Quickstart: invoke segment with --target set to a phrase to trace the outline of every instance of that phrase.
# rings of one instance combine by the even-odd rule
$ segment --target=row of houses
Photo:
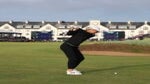
[[[96,34],[96,36],[91,39],[95,39],[99,40],[104,39],[104,32],[112,32],[121,31],[125,33],[125,39],[137,36],[139,35],[150,34],[150,22],[144,21],[146,22],[133,22],[129,21],[125,22],[112,22],[110,21],[106,22],[102,22],[99,20],[92,20],[88,22],[77,22],[79,21],[69,22],[59,21],[55,22],[43,21],[0,21],[0,33],[5,32],[13,32],[21,34],[21,36],[25,37],[31,40],[32,38],[33,40],[33,33],[38,32],[50,32],[51,36],[51,40],[55,41],[65,39],[70,37],[71,36],[67,36],[66,33],[72,25],[77,26],[80,28],[84,28],[90,25],[96,25],[100,27],[100,32]]]

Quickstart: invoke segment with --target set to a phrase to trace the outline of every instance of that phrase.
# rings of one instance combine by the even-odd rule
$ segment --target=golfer
[[[99,32],[100,28],[98,26],[92,25],[87,27],[84,29],[84,30],[80,28],[74,28],[76,27],[70,28],[70,29],[67,33],[67,35],[72,35],[72,37],[71,37],[64,42],[60,47],[60,49],[64,52],[68,59],[68,68],[66,72],[67,75],[81,75],[83,74],[79,71],[75,69],[81,62],[82,61],[84,60],[84,56],[83,55],[79,50],[79,45],[84,41],[90,38],[91,37],[95,36],[96,33]]]

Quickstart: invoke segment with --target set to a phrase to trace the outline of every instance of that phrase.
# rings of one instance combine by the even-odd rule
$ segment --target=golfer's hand
[[[79,29],[80,28],[70,28],[69,31],[75,31]]]

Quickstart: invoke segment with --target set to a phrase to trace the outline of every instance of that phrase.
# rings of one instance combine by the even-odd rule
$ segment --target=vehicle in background
[[[34,31],[31,33],[31,40],[34,41],[52,41],[53,40],[52,35],[52,31],[48,32]]]
[[[25,37],[21,36],[21,33],[15,32],[7,32],[9,31],[5,32],[7,31],[1,31],[0,34],[0,42],[26,42],[30,40]]]
[[[117,40],[124,40],[125,38],[125,32],[123,31],[114,31],[110,32],[103,32],[104,38],[103,40],[105,41],[112,40],[110,41]]]

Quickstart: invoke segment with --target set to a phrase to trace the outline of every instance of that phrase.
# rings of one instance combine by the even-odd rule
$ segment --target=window
[[[47,30],[51,30],[51,27],[47,26],[46,29]]]
[[[143,30],[148,30],[148,27],[143,27]]]
[[[73,26],[77,28],[82,28],[82,25],[67,25],[67,28],[71,28]]]
[[[109,28],[112,29],[116,29],[116,25],[110,25]]]
[[[32,25],[26,25],[25,28],[32,28]]]
[[[119,25],[118,28],[121,29],[127,29],[127,25]]]
[[[9,26],[5,26],[4,29],[9,29]]]
[[[33,28],[40,28],[42,26],[38,25],[34,25]]]
[[[23,28],[23,25],[17,25],[17,28]]]
[[[65,28],[65,25],[59,25],[58,28]]]
[[[136,29],[136,26],[135,25],[131,25],[130,24],[129,29]]]

